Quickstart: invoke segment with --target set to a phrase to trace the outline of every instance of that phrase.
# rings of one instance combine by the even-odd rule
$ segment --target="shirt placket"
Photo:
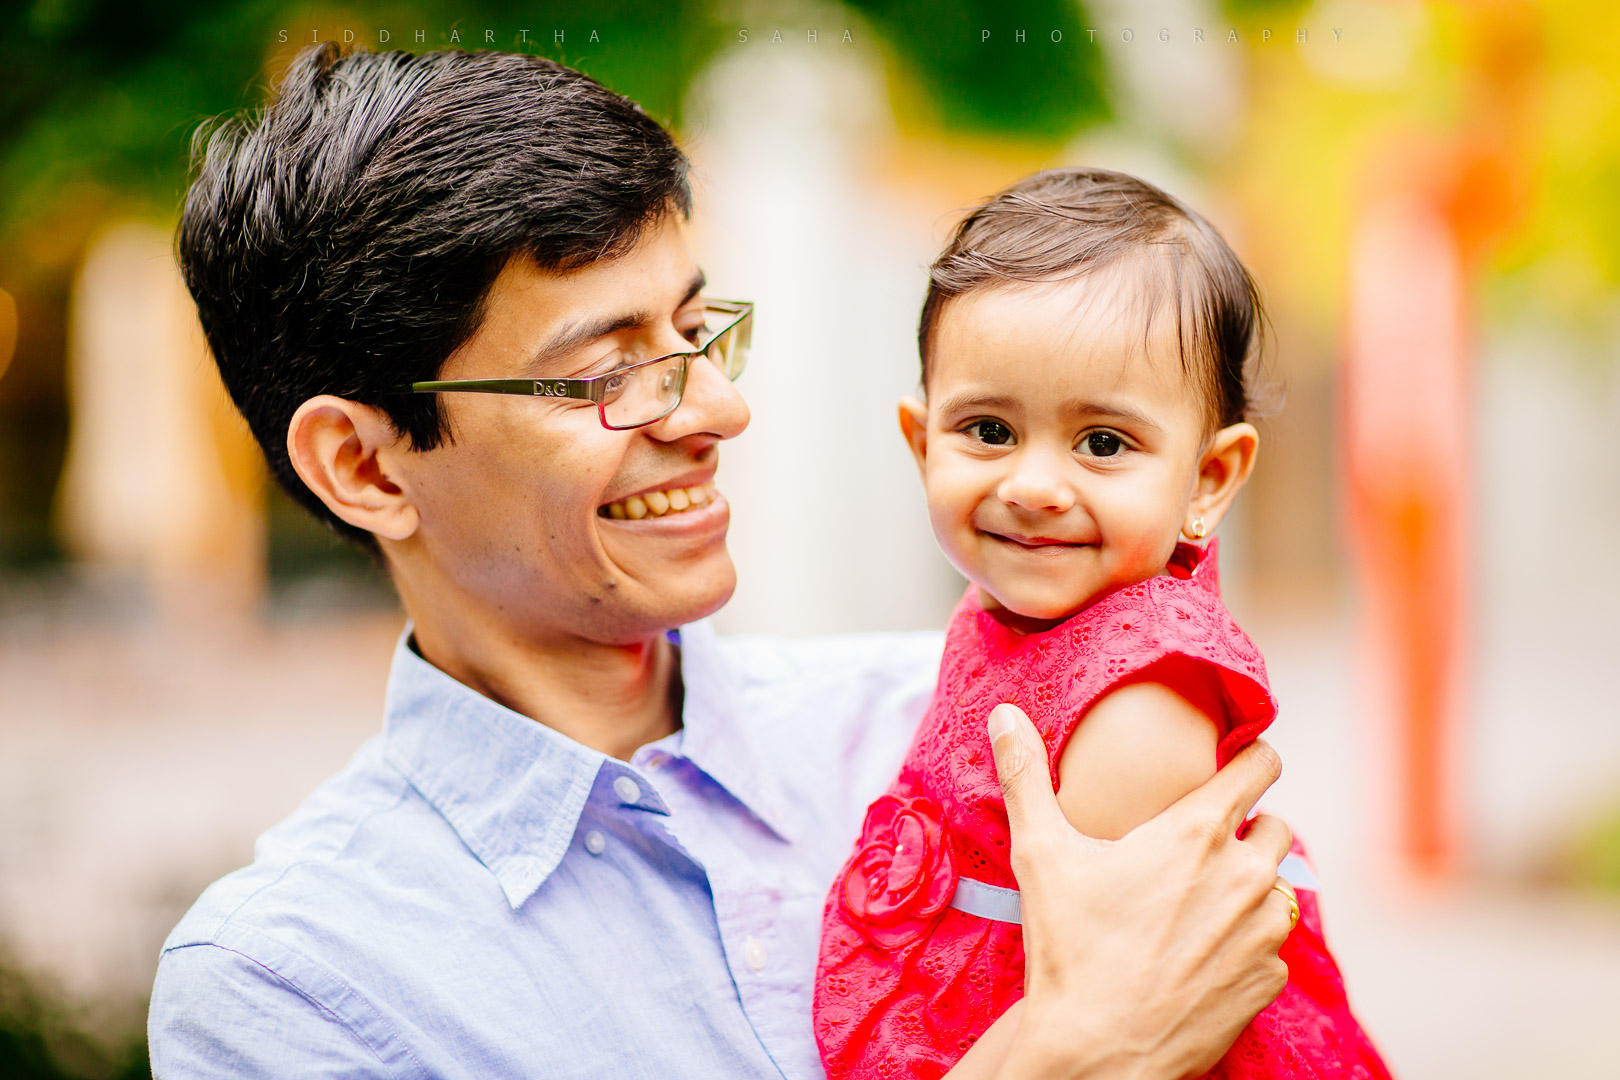
[[[744,1012],[764,1048],[787,1078],[820,1076],[815,1063],[795,1060],[804,1056],[804,1041],[795,1028],[807,1022],[809,971],[783,938],[784,906],[793,890],[780,872],[781,860],[751,856],[750,844],[782,844],[780,838],[768,837],[762,823],[738,807],[724,819],[673,813],[661,822],[671,842],[703,869],[708,881],[722,947]],[[715,783],[691,761],[654,746],[631,760],[668,783]]]

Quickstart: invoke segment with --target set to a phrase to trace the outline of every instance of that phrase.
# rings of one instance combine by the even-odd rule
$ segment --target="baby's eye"
[[[988,445],[1008,445],[1014,443],[1014,436],[1009,427],[1000,421],[992,420],[978,420],[963,429],[969,435]]]
[[[1088,433],[1081,439],[1078,448],[1085,455],[1099,457],[1113,457],[1125,448],[1122,438],[1111,432],[1098,430]]]

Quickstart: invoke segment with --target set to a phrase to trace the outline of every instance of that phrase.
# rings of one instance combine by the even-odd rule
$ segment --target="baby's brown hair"
[[[979,206],[958,225],[949,244],[932,266],[918,334],[924,388],[928,378],[932,340],[946,303],[965,294],[1007,284],[1051,282],[1081,278],[1131,259],[1141,261],[1149,306],[1148,327],[1166,300],[1173,298],[1181,363],[1203,398],[1212,431],[1247,419],[1254,408],[1248,373],[1258,362],[1264,322],[1262,301],[1253,278],[1215,228],[1199,214],[1159,188],[1128,174],[1098,169],[1052,169],[1026,177]]]

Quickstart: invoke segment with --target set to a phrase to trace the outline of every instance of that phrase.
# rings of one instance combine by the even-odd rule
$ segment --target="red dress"
[[[1008,824],[984,724],[993,705],[1012,700],[1030,716],[1045,741],[1055,786],[1061,751],[1078,718],[1107,690],[1144,673],[1173,687],[1182,679],[1216,680],[1225,697],[1230,728],[1217,745],[1218,766],[1270,725],[1275,713],[1261,656],[1227,613],[1219,597],[1214,541],[1204,550],[1179,544],[1168,574],[1116,591],[1057,627],[1031,636],[1009,631],[981,608],[971,585],[950,622],[936,694],[895,783],[869,810],[860,842],[836,881],[826,903],[813,1006],[815,1034],[829,1078],[936,1078],[947,1072],[995,1019],[1023,995],[1022,926],[959,909],[958,885],[1000,894],[1017,887],[1008,860]],[[1348,1009],[1341,976],[1324,942],[1314,891],[1300,888],[1301,919],[1280,953],[1291,971],[1287,988],[1242,1034],[1210,1076],[1227,1080],[1348,1077],[1388,1079],[1388,1072]]]

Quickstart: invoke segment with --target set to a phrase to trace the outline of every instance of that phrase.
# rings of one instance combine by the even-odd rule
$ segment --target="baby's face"
[[[1112,590],[1162,573],[1186,520],[1197,479],[1205,432],[1203,411],[1176,349],[1174,312],[1158,317],[1145,343],[1146,315],[1116,294],[1121,287],[1108,275],[1100,279],[1005,287],[969,294],[946,304],[936,328],[927,395],[926,442],[918,451],[933,528],[949,560],[996,604],[1030,620],[1067,618]]]

